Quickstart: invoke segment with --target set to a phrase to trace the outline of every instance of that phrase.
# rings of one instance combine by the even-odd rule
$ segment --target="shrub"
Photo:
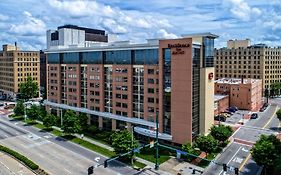
[[[6,152],[7,153],[24,163],[24,164],[33,170],[37,170],[39,167],[38,165],[33,162],[29,159],[22,155],[17,152],[10,149],[1,145],[0,146],[0,151]]]

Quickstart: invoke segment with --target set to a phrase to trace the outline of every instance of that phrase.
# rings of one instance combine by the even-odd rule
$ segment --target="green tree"
[[[44,106],[39,106],[39,115],[37,119],[41,121],[43,121],[43,119],[47,114],[47,112]]]
[[[56,123],[57,117],[55,115],[51,114],[48,114],[44,116],[43,120],[43,124],[46,128],[50,128],[50,127],[55,125]]]
[[[210,132],[211,130],[210,134],[217,140],[221,142],[222,142],[228,139],[232,134],[232,130],[230,126],[221,125],[215,126],[215,124],[212,128],[211,126]]]
[[[182,145],[182,150],[190,154],[192,154],[198,156],[200,153],[200,151],[194,149],[194,148],[191,143],[188,142]],[[192,156],[186,155],[188,156],[184,156],[187,158],[187,161],[190,161],[196,157]]]
[[[38,119],[40,115],[40,108],[38,106],[34,105],[33,104],[30,108],[30,109],[27,110],[27,115],[29,119],[34,120]]]
[[[278,163],[280,160],[281,146],[281,142],[273,135],[268,136],[264,135],[261,135],[260,139],[256,142],[251,150],[251,152],[253,159],[257,164],[261,166],[263,165],[265,169],[265,172],[270,174],[272,169],[279,167]]]
[[[277,117],[281,123],[281,109],[279,109],[276,113]]]
[[[117,154],[120,154],[128,152],[138,147],[138,143],[133,136],[133,142],[132,139],[132,133],[127,130],[123,130],[121,131],[117,131],[113,133],[110,137],[110,138],[112,142],[112,146]],[[132,158],[132,155],[128,155],[127,158]]]
[[[75,112],[71,110],[67,110],[64,115],[63,118],[63,123],[62,128],[64,133],[69,134],[77,133],[81,132],[81,126],[79,122],[80,122],[78,116],[74,113]]]
[[[24,105],[23,101],[18,101],[14,109],[14,113],[17,115],[24,115],[25,106]]]
[[[84,113],[79,113],[79,122],[82,128],[82,130],[84,130],[88,128],[88,116]]]
[[[34,81],[33,81],[32,77],[28,76],[26,81],[20,84],[20,98],[25,100],[25,101],[31,98],[38,96],[39,86],[38,88],[38,83]]]
[[[210,135],[206,136],[202,135],[200,135],[196,138],[195,142],[195,146],[200,149],[200,150],[205,152],[207,156],[210,153],[214,152],[217,148],[218,144],[218,142],[214,137]]]

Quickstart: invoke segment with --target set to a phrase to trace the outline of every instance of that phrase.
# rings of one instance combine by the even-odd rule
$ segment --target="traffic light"
[[[226,173],[227,169],[227,165],[225,164],[223,164],[223,171],[225,171]]]
[[[235,168],[235,175],[238,175],[239,173],[239,169],[237,168]]]
[[[104,163],[104,168],[107,168],[108,164],[107,160],[105,160]]]
[[[93,174],[93,170],[94,168],[95,167],[91,166],[88,168],[88,175],[89,175]]]

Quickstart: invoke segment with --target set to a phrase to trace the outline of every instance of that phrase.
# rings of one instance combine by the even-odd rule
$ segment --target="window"
[[[149,96],[148,101],[148,103],[154,103],[154,98],[150,98]]]
[[[154,93],[154,89],[152,88],[148,88],[148,93]]]
[[[148,69],[148,74],[154,74],[154,69]]]
[[[148,80],[148,84],[154,84],[154,79],[149,78]]]

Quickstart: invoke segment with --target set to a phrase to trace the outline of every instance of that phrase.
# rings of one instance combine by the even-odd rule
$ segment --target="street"
[[[260,171],[260,167],[252,160],[250,154],[250,150],[254,143],[259,139],[260,135],[265,134],[263,135],[277,134],[278,129],[276,129],[279,125],[279,120],[275,117],[275,113],[279,107],[275,104],[273,104],[268,107],[268,109],[263,112],[258,112],[259,117],[256,119],[252,119],[248,121],[245,125],[241,125],[232,135],[232,141],[230,144],[221,154],[215,161],[217,164],[211,163],[205,170],[204,175],[212,175],[216,174],[227,175],[234,175],[234,168],[239,168],[240,174],[247,175],[256,175]],[[222,164],[227,164],[228,167],[227,172],[223,172]],[[281,107],[281,100],[280,105]]]
[[[0,134],[1,138],[0,143],[14,150],[15,150],[29,158],[41,166],[45,170],[51,174],[55,175],[68,174],[83,175],[87,173],[88,167],[92,165],[96,165],[103,162],[106,158],[94,152],[67,141],[60,138],[44,132],[40,132],[40,130],[31,126],[22,126],[21,122],[13,121],[12,122],[5,116],[0,116]],[[112,175],[117,174],[129,174],[127,175],[136,174],[141,174],[146,172],[139,172],[121,163],[115,161],[115,162],[109,164],[109,168],[104,168],[101,166],[95,169],[95,174],[108,174]],[[101,157],[98,163],[94,160],[98,157]]]

